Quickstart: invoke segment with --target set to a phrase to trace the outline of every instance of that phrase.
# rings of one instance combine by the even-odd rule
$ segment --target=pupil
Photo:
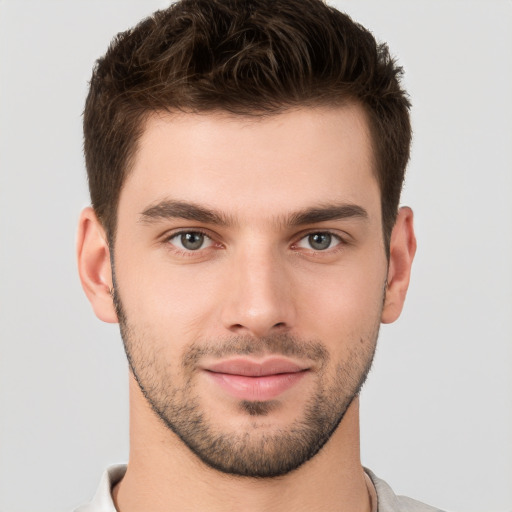
[[[197,250],[202,246],[204,238],[203,234],[196,232],[192,232],[190,233],[186,233],[181,235],[181,242],[183,246],[187,249],[192,250]]]
[[[325,250],[330,246],[331,242],[331,235],[327,233],[316,233],[309,236],[309,240],[311,247],[317,250]]]

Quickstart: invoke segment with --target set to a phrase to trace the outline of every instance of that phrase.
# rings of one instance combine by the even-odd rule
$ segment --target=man
[[[411,141],[408,98],[400,85],[401,70],[367,30],[318,0],[183,0],[117,37],[94,71],[84,114],[85,153],[92,203],[81,215],[78,238],[79,273],[86,293],[98,318],[119,324],[130,367],[130,456],[128,465],[109,468],[93,501],[79,511],[206,510],[432,511],[436,509],[397,495],[359,462],[359,393],[371,366],[380,324],[396,321],[403,306],[416,246],[410,208],[397,208]]]

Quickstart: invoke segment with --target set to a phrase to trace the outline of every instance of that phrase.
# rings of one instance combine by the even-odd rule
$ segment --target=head
[[[301,106],[337,106],[356,101],[364,109],[371,135],[375,174],[380,188],[383,234],[387,251],[398,207],[411,140],[408,97],[400,85],[402,69],[395,64],[385,44],[378,44],[370,32],[344,14],[318,0],[281,1],[277,0],[183,0],[144,20],[134,28],[117,35],[103,59],[99,59],[93,73],[84,113],[84,147],[92,204],[110,239],[115,236],[119,196],[125,179],[130,172],[146,119],[155,112],[203,112],[223,111],[237,115],[268,116]]]
[[[145,415],[143,404],[150,405],[151,417],[211,468],[242,476],[269,477],[287,474],[313,457],[334,436],[370,370],[380,323],[397,319],[405,297],[415,245],[410,210],[397,210],[410,141],[408,102],[399,84],[400,69],[393,64],[385,46],[378,46],[369,32],[318,0],[273,0],[247,1],[183,0],[117,37],[94,71],[84,117],[86,158],[93,207],[82,214],[79,235],[79,265],[83,286],[100,319],[119,322],[132,374],[132,408]]]

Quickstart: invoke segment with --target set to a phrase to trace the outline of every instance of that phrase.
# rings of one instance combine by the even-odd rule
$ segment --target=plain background
[[[419,247],[408,300],[401,320],[383,328],[374,368],[362,395],[362,462],[391,484],[396,491],[451,511],[496,512],[512,510],[512,43],[512,3],[508,1],[381,1],[333,2],[373,31],[377,38],[387,42],[406,70],[405,83],[413,100],[414,147],[403,198],[415,211]],[[74,240],[79,210],[89,203],[82,154],[81,113],[93,61],[104,53],[111,37],[167,3],[161,0],[92,0],[56,1],[0,0],[0,511],[66,511],[91,498],[105,465],[126,460],[128,443],[127,370],[117,326],[103,324],[95,318],[80,287],[75,265]]]

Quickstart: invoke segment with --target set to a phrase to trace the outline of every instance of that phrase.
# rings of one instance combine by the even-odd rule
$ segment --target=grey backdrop
[[[419,247],[407,304],[400,322],[383,328],[374,369],[362,394],[362,462],[391,483],[396,491],[453,511],[512,511],[512,341],[512,3],[508,1],[334,1],[388,43],[406,69],[406,84],[412,96],[415,139],[403,201],[415,209]],[[127,369],[117,328],[96,320],[81,290],[76,271],[73,241],[79,212],[88,202],[81,146],[81,115],[87,82],[95,58],[103,54],[112,36],[168,2],[160,0],[0,1],[0,511],[66,511],[91,497],[105,465],[127,459]]]

